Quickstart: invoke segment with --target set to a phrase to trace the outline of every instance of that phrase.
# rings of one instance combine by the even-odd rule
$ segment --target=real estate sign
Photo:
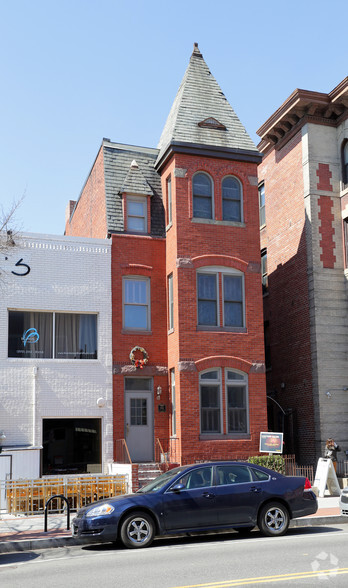
[[[267,453],[283,453],[283,433],[265,432],[260,432],[260,442],[259,451]]]

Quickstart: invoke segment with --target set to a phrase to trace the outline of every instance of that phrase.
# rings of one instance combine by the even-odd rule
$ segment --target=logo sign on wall
[[[28,328],[24,333],[22,339],[24,346],[25,347],[27,343],[34,343],[38,342],[39,338],[39,334],[35,328]]]
[[[260,442],[259,451],[267,453],[283,453],[283,433],[265,432],[260,432]]]

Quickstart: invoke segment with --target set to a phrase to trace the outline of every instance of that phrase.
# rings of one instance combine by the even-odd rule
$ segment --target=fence
[[[3,498],[0,509],[14,515],[21,514],[29,515],[43,513],[47,500],[52,496],[60,494],[65,496],[69,502],[70,510],[75,510],[96,500],[127,493],[128,489],[128,475],[113,475],[105,476],[101,475],[85,476],[76,476],[50,477],[33,480],[10,480],[3,482],[4,486],[0,494]],[[57,498],[50,502],[50,511],[61,511],[61,500]]]

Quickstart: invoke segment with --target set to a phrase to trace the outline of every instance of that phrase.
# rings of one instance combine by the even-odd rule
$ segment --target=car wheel
[[[242,527],[234,528],[234,530],[238,532],[241,535],[245,535],[245,536],[250,534],[250,532],[255,528],[252,526],[248,527]]]
[[[120,534],[121,540],[125,547],[132,548],[148,547],[152,542],[155,534],[155,526],[152,517],[146,513],[140,512],[133,512],[132,514],[125,518],[121,526]]]
[[[284,505],[278,502],[271,502],[264,506],[260,511],[258,524],[259,528],[264,535],[271,536],[280,536],[286,533],[290,522],[288,510]]]

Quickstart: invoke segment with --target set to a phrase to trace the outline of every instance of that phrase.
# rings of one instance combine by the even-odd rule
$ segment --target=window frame
[[[197,315],[197,327],[200,329],[212,329],[217,328],[229,330],[238,330],[246,328],[246,312],[245,289],[245,277],[243,272],[234,268],[232,268],[221,266],[207,266],[196,269],[196,293]],[[199,321],[199,303],[201,299],[199,297],[199,275],[215,275],[216,279],[216,324],[212,325],[201,323]],[[224,277],[234,276],[241,279],[241,289],[242,295],[241,299],[242,313],[242,325],[225,325],[225,306],[224,283]],[[222,304],[222,326],[220,323],[220,307]]]
[[[341,148],[341,167],[342,179],[343,189],[346,189],[348,186],[348,140],[347,138],[342,141]]]
[[[173,222],[172,217],[172,186],[171,175],[169,175],[166,181],[166,185],[167,203],[167,226],[169,229],[170,225],[171,227]]]
[[[268,277],[267,256],[267,248],[265,248],[261,250],[261,269],[262,289],[262,294],[265,295],[268,293]]]
[[[196,219],[200,219],[204,221],[209,221],[214,220],[215,216],[214,195],[214,182],[212,177],[206,172],[199,170],[192,177],[192,217]],[[210,199],[211,207],[211,216],[207,217],[203,216],[198,216],[195,212],[195,198],[205,198]],[[200,175],[205,176],[209,179],[210,185],[210,196],[202,195],[198,193],[195,193],[195,179]]]
[[[258,187],[259,207],[259,216],[260,228],[264,227],[266,224],[266,218],[265,197],[265,182],[261,182]]]
[[[99,354],[99,347],[98,330],[99,332],[98,318],[99,314],[95,312],[78,312],[43,310],[32,309],[28,310],[8,308],[7,348],[7,359],[14,360],[26,360],[26,359],[38,361],[76,361],[80,360],[85,361],[97,361]],[[10,313],[39,314],[49,316],[51,321],[50,334],[50,355],[38,357],[34,355],[29,355],[25,357],[20,355],[9,355],[10,327]],[[59,347],[57,343],[58,330],[57,327],[57,315],[67,315],[76,317],[87,316],[91,316],[95,318],[95,331],[96,357],[58,357],[57,355]],[[79,355],[79,351],[74,352],[66,350],[65,353],[69,353]]]
[[[239,370],[232,368],[228,367],[224,369],[225,383],[225,390],[226,412],[226,432],[228,436],[234,435],[243,436],[250,434],[250,418],[249,393],[248,378],[248,374]],[[229,413],[228,390],[229,387],[233,388],[242,387],[242,385],[245,389],[244,391],[244,395],[246,422],[246,431],[229,431]],[[228,380],[228,372],[236,373],[244,377],[243,379],[237,380]]]
[[[223,424],[222,401],[222,370],[219,366],[218,368],[211,368],[204,370],[199,373],[199,400],[200,422],[200,435],[209,436],[219,435],[219,436],[223,434]],[[209,431],[203,430],[203,409],[208,407],[202,407],[202,386],[206,385],[208,384],[212,385],[217,388],[217,395],[218,405],[215,410],[218,414],[219,424],[219,430],[213,431]],[[211,372],[217,372],[219,376],[215,379],[213,378],[204,380],[201,376]]]
[[[172,411],[171,418],[171,437],[176,437],[177,435],[176,406],[176,401],[175,378],[175,369],[173,368],[171,369],[170,370],[170,379],[171,401],[171,407]]]
[[[128,275],[122,277],[122,320],[123,330],[128,331],[134,331],[149,332],[151,329],[151,287],[150,278],[146,276],[136,275]],[[146,282],[146,302],[145,304],[126,302],[126,296],[125,285],[127,281],[131,281]],[[145,307],[146,309],[146,328],[136,327],[131,327],[126,325],[125,308],[126,305],[130,306]]]
[[[173,273],[172,273],[168,275],[168,331],[171,332],[174,330],[174,290]]]
[[[227,222],[244,223],[243,206],[243,186],[240,180],[235,175],[229,174],[222,179],[221,184],[221,188],[222,210],[222,220]],[[232,179],[236,181],[239,187],[239,201],[234,198],[224,198],[223,193],[223,186],[224,182],[229,179]],[[224,219],[224,201],[232,201],[239,202],[239,220],[231,219]]]
[[[148,197],[146,196],[140,196],[131,194],[127,194],[126,199],[127,197],[127,232],[138,234],[148,234],[148,213],[147,209],[148,201],[147,203]],[[129,209],[129,204],[133,202],[139,203],[143,204],[144,210],[144,215],[138,215],[130,214]],[[130,227],[129,219],[144,219],[144,230],[138,230]]]

